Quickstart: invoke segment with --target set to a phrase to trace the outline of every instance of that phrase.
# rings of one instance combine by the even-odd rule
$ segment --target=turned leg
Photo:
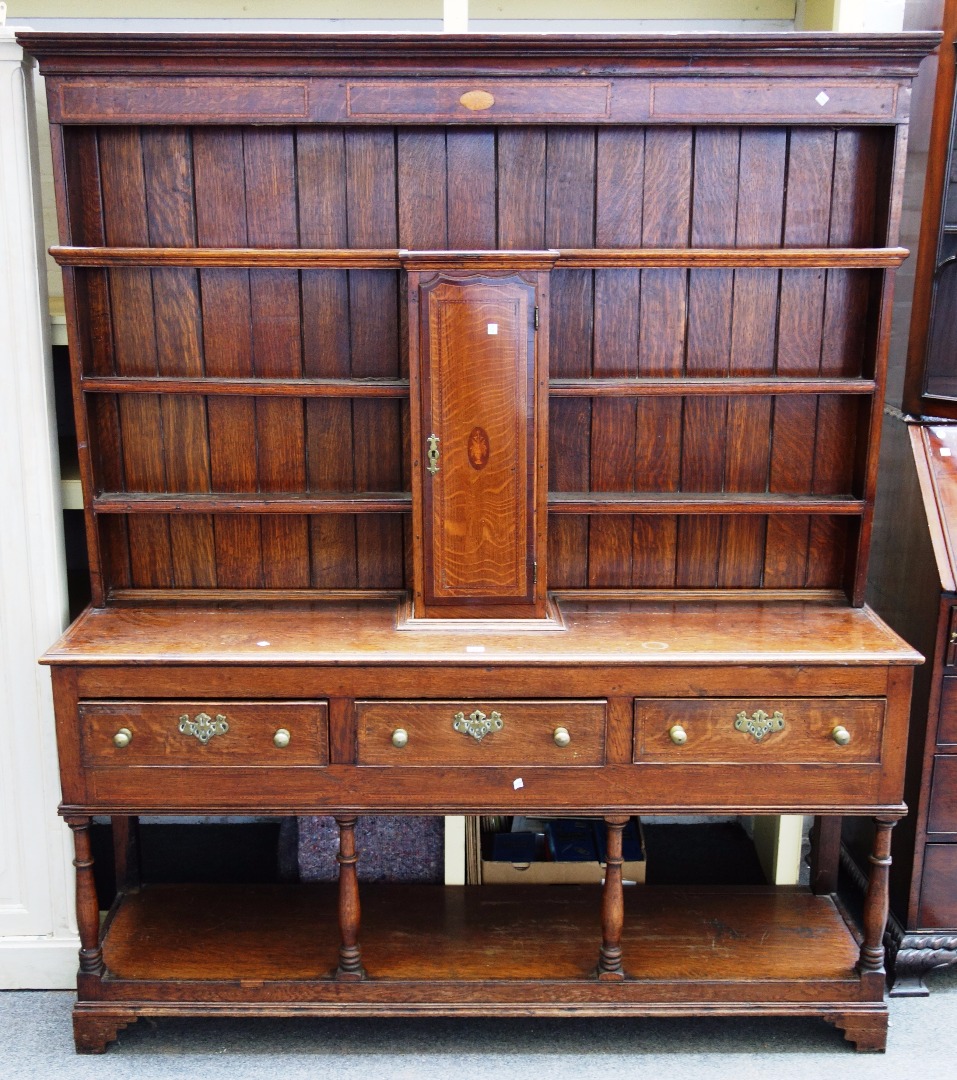
[[[871,865],[864,902],[863,925],[863,939],[858,967],[861,974],[876,973],[880,978],[881,995],[883,991],[885,951],[883,940],[889,911],[889,870],[891,863],[891,831],[896,823],[896,818],[877,817],[876,829],[872,852],[869,858]]]
[[[606,817],[606,865],[601,907],[602,943],[600,948],[597,973],[600,980],[620,980],[624,978],[621,941],[624,918],[624,899],[622,879],[622,838],[624,828],[630,819],[626,817]]]
[[[359,941],[360,919],[361,913],[357,874],[358,857],[355,847],[355,828],[357,820],[355,816],[343,817],[335,816],[339,830],[339,851],[336,857],[339,867],[339,885],[338,908],[340,935],[339,962],[335,978],[342,981],[360,981],[364,976]]]
[[[72,816],[65,819],[73,832],[75,852],[73,863],[75,868],[76,914],[81,947],[79,953],[79,970],[82,975],[102,976],[104,969],[100,935],[99,908],[94,881],[93,864],[89,831],[92,819],[88,816]]]

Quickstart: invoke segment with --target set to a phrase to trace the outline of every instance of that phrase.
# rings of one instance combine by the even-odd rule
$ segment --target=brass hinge
[[[533,561],[533,585],[537,585],[538,579],[538,570],[537,561]]]
[[[534,327],[535,331],[539,331],[539,307],[535,305],[534,312]]]

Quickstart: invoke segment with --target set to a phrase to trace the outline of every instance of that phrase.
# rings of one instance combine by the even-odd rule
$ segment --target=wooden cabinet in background
[[[905,796],[911,810],[894,837],[889,934],[893,957],[894,995],[926,995],[923,975],[931,969],[957,963],[957,654],[957,462],[957,427],[908,422],[895,415],[886,418],[885,445],[886,471],[882,480],[871,574],[871,601],[890,624],[924,653],[927,663],[917,671],[914,688]],[[864,861],[863,844],[850,822],[845,824],[845,838],[858,868]]]
[[[53,666],[64,812],[76,836],[80,971],[74,1020],[78,1049],[101,1052],[121,1027],[144,1015],[814,1015],[832,1021],[862,1050],[885,1046],[884,946],[890,830],[900,815],[913,651],[864,605],[894,275],[910,81],[935,37],[800,35],[621,37],[90,36],[22,33],[46,76],[83,482],[94,601],[44,659]],[[363,813],[578,814],[606,821],[605,885],[548,889],[358,887],[355,821]],[[142,885],[122,844],[123,888],[101,929],[88,842],[92,814],[111,814],[128,837],[139,813],[335,814],[340,830],[338,887],[212,888]],[[818,814],[811,889],[622,889],[622,831],[632,814]],[[836,825],[843,814],[877,820],[862,932],[836,903]]]
[[[869,596],[881,615],[928,658],[917,674],[913,699],[905,797],[912,811],[894,835],[890,935],[894,959],[894,994],[927,994],[922,977],[931,968],[957,963],[957,819],[954,812],[957,784],[952,680],[957,673],[957,601],[953,536],[957,523],[957,475],[953,462],[957,429],[946,425],[957,418],[957,156],[955,95],[957,32],[957,0],[943,3],[943,41],[939,53],[916,267],[903,402],[907,417],[894,411],[887,417],[882,457],[882,475]],[[844,825],[852,872],[866,864],[865,843],[850,821]]]

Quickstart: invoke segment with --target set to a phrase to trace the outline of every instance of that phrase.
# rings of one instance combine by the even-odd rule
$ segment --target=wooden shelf
[[[856,378],[743,377],[679,377],[665,378],[635,376],[608,378],[554,379],[549,382],[550,397],[610,397],[762,395],[823,394],[874,395],[876,389],[875,380]]]
[[[97,495],[92,502],[94,511],[101,514],[210,513],[245,514],[368,514],[409,512],[413,506],[410,492],[319,493],[127,493],[111,492]],[[559,514],[819,514],[853,516],[864,513],[864,500],[844,496],[771,493],[550,492],[548,496],[548,512]]]
[[[409,398],[408,379],[261,378],[86,376],[81,379],[81,389],[88,393],[149,393],[228,396],[322,398]],[[633,376],[612,378],[552,379],[549,384],[550,397],[690,396],[827,394],[872,395],[876,392],[876,381],[862,378],[764,377],[682,377],[666,378]]]
[[[879,248],[828,247],[714,248],[587,248],[533,251],[510,251],[506,250],[425,252],[390,248],[344,249],[226,247],[161,247],[53,246],[49,252],[59,265],[90,268],[171,266],[205,268],[240,267],[244,268],[339,269],[402,269],[412,264],[421,270],[423,260],[462,265],[484,265],[498,269],[546,259],[557,269],[712,268],[837,268],[856,269],[899,267],[910,252],[900,247]]]
[[[370,514],[404,512],[411,510],[411,494],[406,492],[323,493],[319,494],[285,493],[104,493],[93,498],[93,508],[96,512],[106,514],[193,513],[311,514],[328,513]]]
[[[853,498],[837,496],[769,493],[688,493],[550,492],[548,499],[548,512],[563,514],[768,514],[807,514],[858,515],[864,513],[865,501]]]
[[[88,376],[81,379],[81,389],[88,393],[149,393],[230,396],[321,398],[407,398],[409,393],[408,379],[291,378],[287,379],[269,378],[164,377]]]
[[[182,980],[194,983],[195,997],[202,997],[204,983],[229,982],[243,999],[269,998],[271,985],[296,980],[311,984],[301,1000],[375,1001],[383,981],[410,983],[408,1002],[442,999],[444,984],[465,980],[482,984],[489,1000],[508,1000],[510,983],[543,1012],[550,1003],[671,1001],[675,1004],[716,993],[727,1003],[737,1001],[741,983],[765,982],[761,1001],[787,1000],[793,980],[814,978],[806,992],[823,1000],[854,991],[859,945],[831,897],[775,887],[626,887],[623,950],[626,982],[600,984],[593,976],[600,940],[601,886],[362,886],[361,948],[368,981],[343,985],[332,980],[339,942],[335,886],[325,885],[151,886],[123,897],[105,935],[104,958],[110,976],[105,986],[151,980]]]

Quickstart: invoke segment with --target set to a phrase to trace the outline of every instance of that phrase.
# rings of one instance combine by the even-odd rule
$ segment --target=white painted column
[[[4,494],[0,515],[0,988],[51,988],[75,986],[77,940],[73,908],[72,848],[67,829],[56,815],[59,787],[49,672],[37,666],[37,657],[55,640],[66,621],[67,610],[57,454],[55,438],[46,279],[39,222],[39,186],[33,96],[33,63],[24,57],[11,30],[0,26],[0,490]]]
[[[834,30],[851,33],[862,32],[899,32],[903,29],[905,0],[836,0]]]
[[[443,33],[467,33],[469,17],[468,10],[468,0],[443,0]]]

